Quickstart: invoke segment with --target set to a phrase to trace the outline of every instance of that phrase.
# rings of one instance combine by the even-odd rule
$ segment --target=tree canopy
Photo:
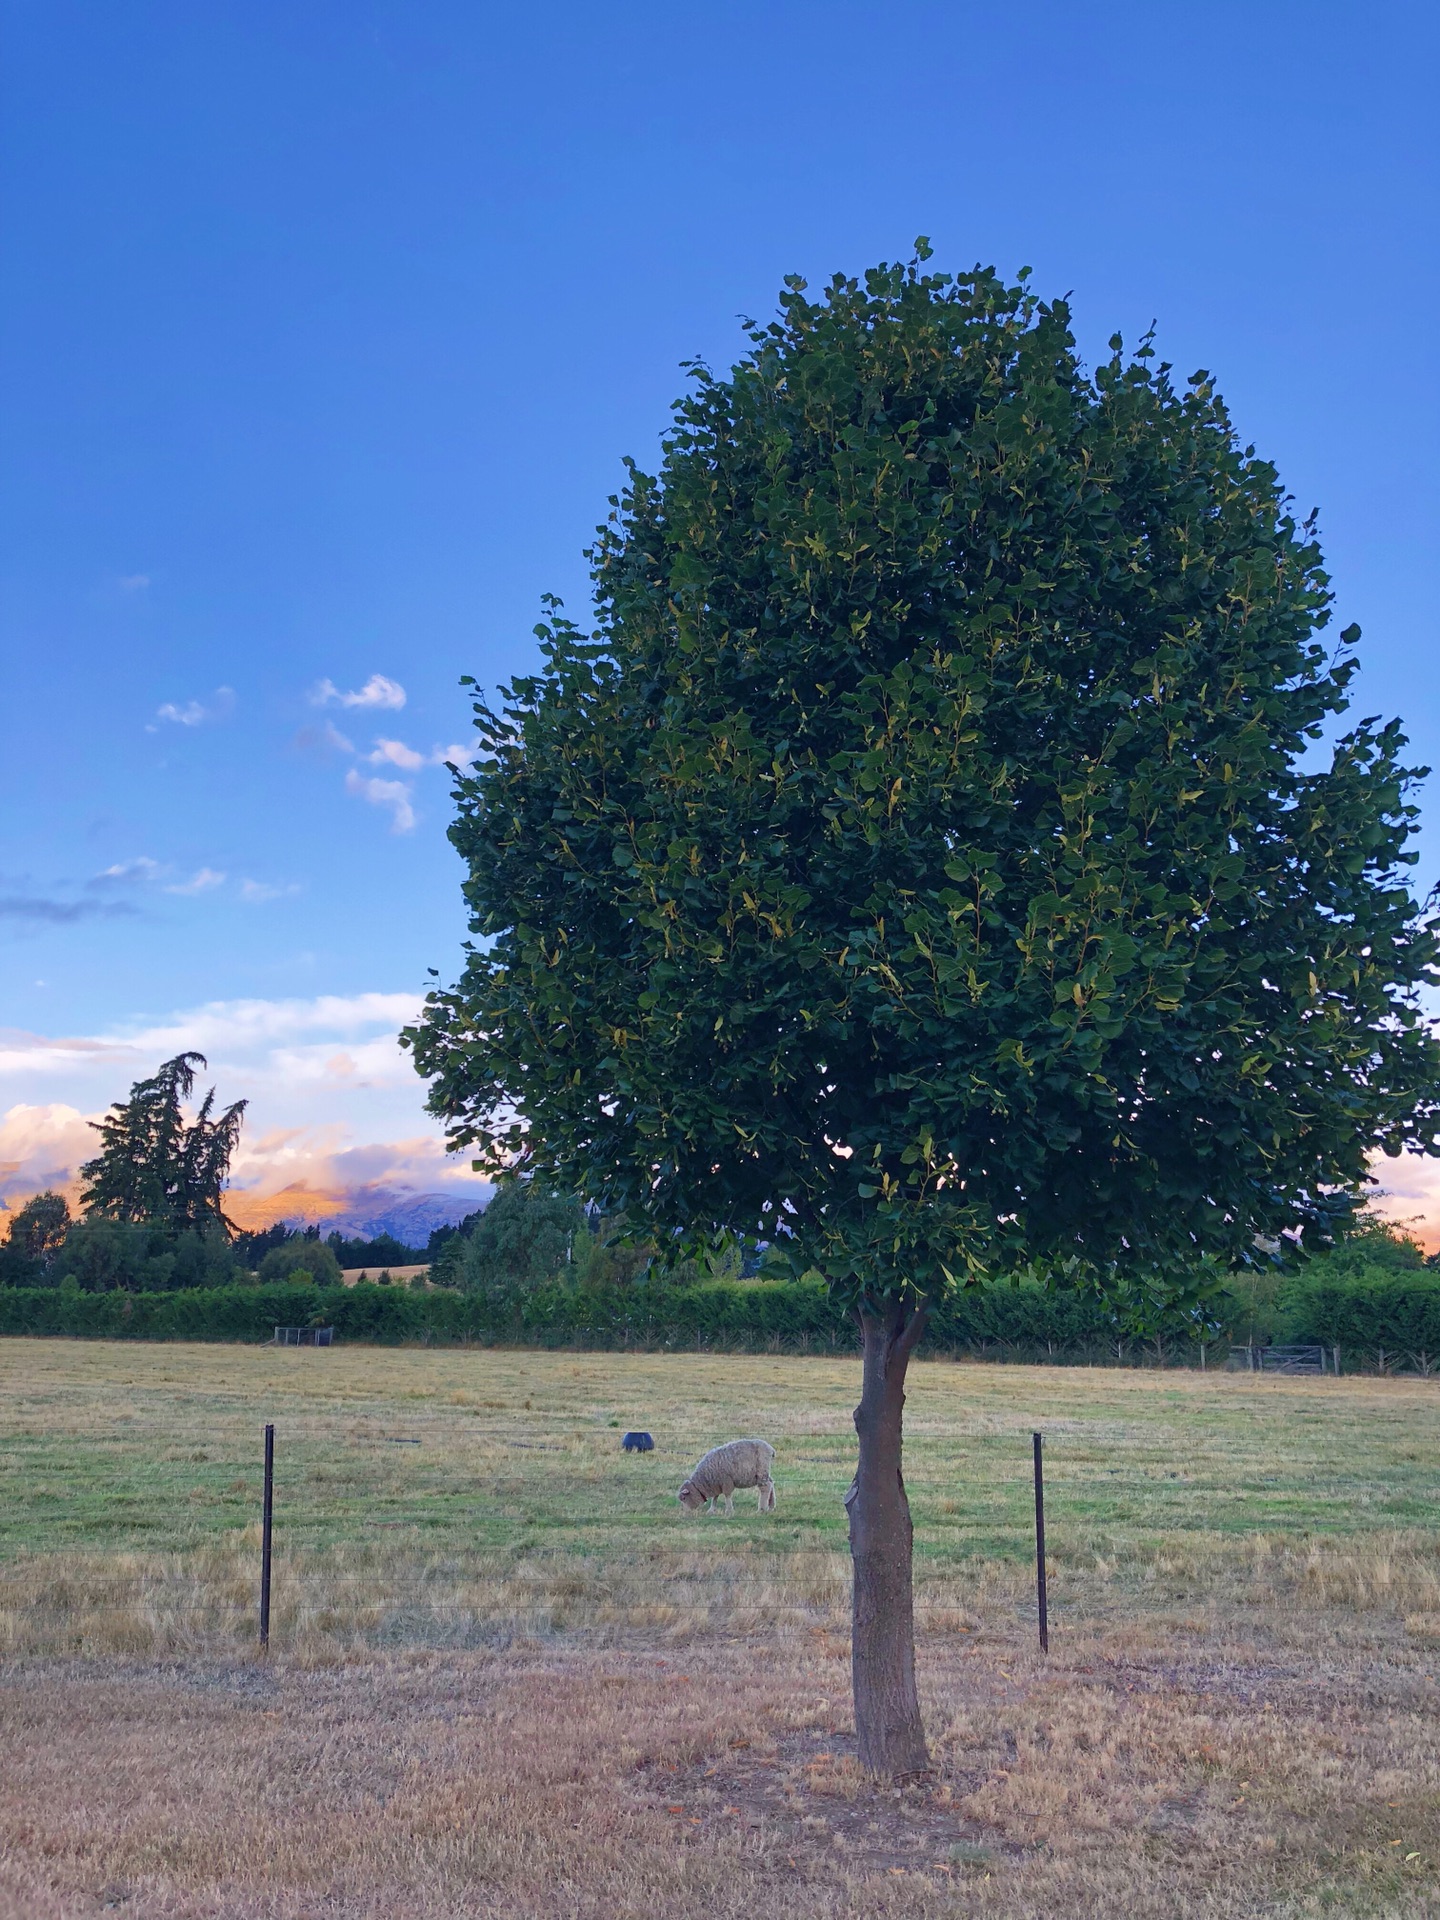
[[[46,1190],[34,1196],[14,1214],[9,1226],[9,1244],[30,1260],[43,1261],[52,1256],[63,1243],[71,1221],[69,1206],[63,1195],[51,1190]]]
[[[585,1216],[581,1204],[571,1195],[557,1194],[529,1181],[510,1181],[499,1188],[464,1239],[463,1249],[454,1267],[455,1280],[461,1287],[491,1294],[508,1294],[543,1284],[565,1268],[576,1236],[585,1226]]]
[[[335,1250],[315,1237],[294,1236],[265,1252],[256,1273],[261,1282],[279,1281],[302,1273],[322,1285],[341,1284],[341,1267]]]
[[[1240,441],[1206,371],[1178,383],[1149,345],[1084,369],[1065,307],[981,270],[956,278],[928,271],[920,260],[834,280],[817,300],[795,279],[729,376],[696,365],[654,478],[635,468],[593,550],[595,626],[585,633],[551,605],[539,669],[475,708],[483,754],[456,787],[474,941],[458,984],[435,991],[410,1042],[455,1141],[669,1236],[726,1231],[766,1237],[858,1300],[930,1291],[970,1271],[1038,1259],[1057,1272],[1179,1274],[1206,1258],[1243,1262],[1257,1237],[1314,1231],[1327,1191],[1361,1187],[1371,1152],[1437,1147],[1440,1053],[1415,998],[1436,976],[1436,919],[1417,913],[1405,879],[1414,814],[1399,725],[1363,719],[1330,742],[1355,669],[1355,628],[1324,644],[1332,596],[1312,520],[1297,521],[1273,467]]]
[[[87,1218],[164,1227],[177,1231],[205,1229],[231,1230],[223,1211],[223,1196],[247,1101],[240,1100],[214,1115],[215,1090],[208,1091],[193,1121],[186,1121],[183,1104],[193,1091],[196,1067],[206,1066],[205,1056],[190,1050],[162,1064],[153,1077],[133,1084],[128,1101],[116,1103],[102,1121],[91,1123],[101,1135],[101,1152],[81,1167],[83,1207]]]

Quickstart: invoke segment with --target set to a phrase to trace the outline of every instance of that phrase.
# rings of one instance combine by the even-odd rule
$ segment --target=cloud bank
[[[235,1166],[229,1211],[244,1224],[259,1225],[273,1218],[375,1219],[376,1196],[423,1193],[451,1195],[464,1210],[479,1203],[490,1189],[464,1157],[447,1154],[441,1128],[424,1110],[424,1090],[398,1040],[398,1030],[420,1015],[420,993],[374,991],[349,995],[215,1001],[88,1035],[50,1035],[0,1027],[0,1203],[12,1208],[46,1185],[74,1193],[76,1169],[96,1151],[90,1125],[164,1059],[184,1050],[200,1051],[209,1061],[201,1086],[215,1085],[222,1103],[244,1097],[250,1104]],[[1417,1235],[1429,1250],[1440,1247],[1440,1162],[1415,1156],[1375,1157],[1376,1210]]]
[[[397,1042],[398,1028],[416,1017],[423,1003],[419,994],[376,992],[300,999],[219,1001],[93,1035],[50,1035],[0,1028],[0,1202],[12,1207],[47,1185],[75,1194],[75,1170],[95,1152],[95,1135],[88,1125],[163,1060],[183,1050],[200,1051],[209,1061],[201,1086],[215,1085],[223,1102],[245,1097],[250,1103],[235,1166],[229,1211],[242,1224],[263,1224],[267,1218],[341,1218],[365,1195],[426,1192],[451,1195],[468,1210],[489,1190],[464,1159],[447,1154],[439,1125],[423,1111],[424,1088]]]

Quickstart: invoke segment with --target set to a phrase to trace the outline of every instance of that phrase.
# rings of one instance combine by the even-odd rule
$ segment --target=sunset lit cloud
[[[44,1186],[57,1187],[74,1198],[76,1169],[95,1152],[96,1137],[90,1125],[164,1059],[191,1049],[207,1056],[196,1091],[214,1084],[223,1103],[243,1097],[250,1104],[232,1172],[238,1220],[251,1197],[257,1206],[279,1191],[299,1187],[311,1197],[292,1201],[298,1217],[323,1217],[342,1209],[360,1189],[453,1193],[474,1206],[488,1189],[464,1157],[447,1154],[440,1126],[423,1112],[424,1090],[396,1034],[422,1010],[419,994],[373,992],[346,996],[218,1001],[98,1035],[52,1036],[0,1028],[0,1200],[13,1206]]]

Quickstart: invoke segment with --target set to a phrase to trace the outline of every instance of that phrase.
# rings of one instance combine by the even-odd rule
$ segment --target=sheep
[[[757,1488],[759,1512],[774,1510],[776,1495],[770,1471],[776,1450],[765,1440],[750,1438],[730,1442],[708,1451],[680,1488],[677,1498],[687,1511],[715,1510],[718,1502],[724,1500],[726,1513],[733,1513],[733,1493],[736,1488]]]
[[[634,1430],[624,1433],[622,1444],[623,1450],[627,1452],[641,1452],[654,1450],[653,1436],[648,1432]]]

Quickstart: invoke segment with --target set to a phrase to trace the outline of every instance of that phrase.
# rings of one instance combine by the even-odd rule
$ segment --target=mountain
[[[368,1238],[387,1232],[406,1245],[422,1248],[435,1228],[454,1224],[486,1204],[493,1189],[488,1185],[477,1185],[460,1192],[414,1192],[377,1183],[347,1190],[317,1188],[300,1181],[275,1192],[260,1194],[232,1189],[226,1194],[225,1211],[238,1227],[252,1232],[285,1221],[298,1225],[321,1224],[327,1234],[334,1231],[351,1238]]]

